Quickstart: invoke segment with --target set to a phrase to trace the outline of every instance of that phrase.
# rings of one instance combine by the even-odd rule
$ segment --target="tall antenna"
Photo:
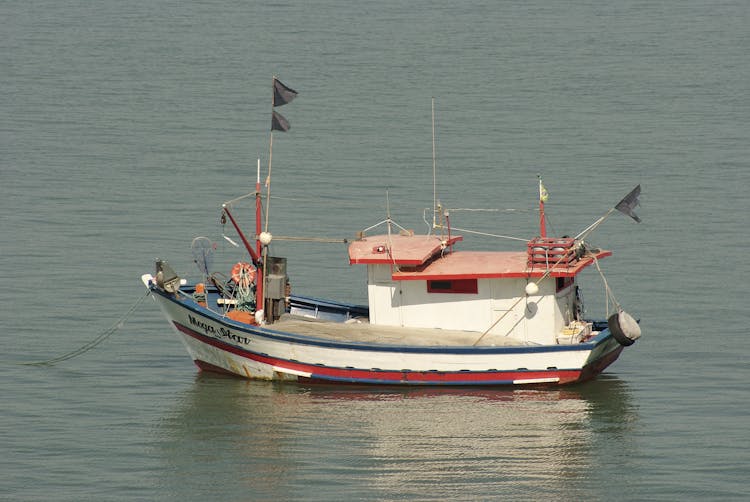
[[[436,229],[436,215],[435,213],[437,209],[436,188],[436,151],[435,128],[435,99],[436,98],[432,97],[432,151],[433,173],[433,220],[432,229],[430,230],[430,234],[435,227]]]
[[[390,210],[390,204],[389,191],[390,190],[386,189],[386,217],[387,229],[389,237],[390,237],[391,231],[391,226],[392,222]]]

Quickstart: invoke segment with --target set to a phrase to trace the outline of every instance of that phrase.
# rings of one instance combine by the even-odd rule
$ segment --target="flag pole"
[[[257,214],[256,227],[258,232],[257,239],[259,248],[262,244],[263,260],[263,291],[267,293],[268,279],[268,275],[266,271],[268,259],[268,248],[272,238],[269,232],[270,202],[272,167],[273,139],[275,129],[284,132],[289,131],[289,124],[282,115],[276,113],[275,108],[291,102],[296,96],[297,92],[286,86],[273,75],[272,80],[272,111],[269,145],[268,175],[266,179],[266,202],[265,225],[263,233],[260,229],[261,214]],[[263,308],[267,313],[266,319],[270,319],[273,323],[273,315],[272,308]],[[260,195],[260,177],[258,172],[256,190]],[[272,307],[271,301],[265,297],[265,307]]]
[[[270,132],[269,151],[268,174],[265,182],[266,188],[266,199],[265,222],[264,230],[267,234],[268,230],[270,207],[270,193],[272,166],[273,134],[273,124]],[[267,276],[266,272],[267,268],[268,246],[264,244],[262,257],[263,263],[262,286],[262,292],[265,293],[267,284]],[[276,76],[274,75],[272,79],[272,123],[273,121],[273,110],[275,106],[275,88]],[[262,304],[261,304],[267,319],[269,319],[269,314],[270,310],[266,308],[266,300],[264,296],[261,297]]]
[[[273,131],[271,131],[270,136],[269,153],[268,174],[265,182],[266,188],[266,204],[265,221],[265,225],[264,229],[267,233],[268,229],[269,219],[270,195],[271,178],[272,162],[273,138]]]
[[[591,225],[585,229],[575,236],[575,241],[586,237],[597,228],[615,211],[615,207],[611,207],[603,216],[598,219]]]
[[[272,161],[273,139],[273,125],[271,128],[269,146],[269,152],[268,173],[265,184],[266,186],[266,207],[265,226],[264,230],[268,232],[269,213],[270,201],[270,187],[271,181]],[[275,105],[275,86],[276,78],[275,74],[272,78],[272,115]],[[273,115],[272,117],[272,123],[273,121]]]
[[[639,198],[641,190],[640,183],[620,201],[613,207],[608,210],[608,212],[597,220],[591,225],[578,234],[575,238],[577,240],[586,237],[595,229],[599,226],[616,210],[617,210],[630,217],[637,222],[641,222],[640,218],[634,213],[634,208],[639,205]]]

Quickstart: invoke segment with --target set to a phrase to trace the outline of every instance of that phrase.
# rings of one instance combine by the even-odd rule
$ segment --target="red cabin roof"
[[[447,280],[477,278],[518,278],[541,277],[547,272],[548,263],[550,268],[550,277],[574,277],[585,268],[594,263],[590,254],[579,259],[553,260],[542,263],[534,260],[537,240],[531,240],[528,251],[464,251],[451,253],[447,248],[457,242],[464,239],[459,235],[443,242],[438,236],[414,235],[377,235],[363,238],[350,244],[349,249],[350,264],[391,264],[399,266],[392,274],[392,280]],[[592,254],[598,259],[610,256],[612,251],[596,250]]]
[[[443,249],[463,239],[461,236],[455,236],[444,242],[437,236],[431,235],[378,235],[369,236],[351,243],[349,247],[349,254],[350,264],[389,264],[413,266],[419,266],[423,264]]]

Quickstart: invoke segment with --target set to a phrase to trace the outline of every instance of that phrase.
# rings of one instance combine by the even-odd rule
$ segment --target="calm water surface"
[[[443,500],[745,500],[749,498],[748,361],[746,309],[750,149],[750,7],[746,1],[397,2],[231,2],[12,0],[0,3],[0,279],[2,356],[0,364],[0,499],[13,500]],[[643,185],[641,225],[615,214],[590,240],[616,252],[602,267],[620,303],[642,321],[644,337],[595,383],[559,389],[406,389],[278,385],[198,373],[149,299],[104,344],[79,357],[49,368],[19,365],[76,350],[109,327],[143,294],[138,278],[163,256],[186,276],[195,273],[188,245],[199,234],[220,242],[219,269],[235,261],[218,220],[220,203],[253,189],[256,157],[267,163],[271,78],[275,74],[301,94],[282,110],[293,129],[274,138],[271,230],[279,234],[346,238],[384,218],[387,191],[394,219],[421,232],[422,209],[432,204],[430,98],[436,96],[439,197],[448,208],[498,208],[492,213],[453,212],[455,226],[526,238],[534,236],[536,175],[542,173],[551,195],[547,209],[556,234],[578,233],[638,183]],[[363,270],[347,266],[344,245],[279,243],[273,252],[287,257],[295,292],[363,302],[366,294]],[[585,283],[589,314],[603,315],[603,290],[593,272]],[[515,241],[471,238],[463,246],[516,249]]]

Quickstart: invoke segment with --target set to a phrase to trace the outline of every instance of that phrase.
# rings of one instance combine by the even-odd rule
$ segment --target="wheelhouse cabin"
[[[612,255],[610,251],[578,249],[572,238],[538,238],[528,241],[527,251],[454,251],[452,247],[463,238],[456,235],[447,239],[433,236],[402,234],[368,236],[349,244],[349,263],[367,265],[368,283],[369,322],[374,325],[473,331],[482,334],[483,345],[509,338],[530,344],[575,343],[590,334],[592,325],[581,318],[582,310],[576,280],[578,274],[597,259]]]

